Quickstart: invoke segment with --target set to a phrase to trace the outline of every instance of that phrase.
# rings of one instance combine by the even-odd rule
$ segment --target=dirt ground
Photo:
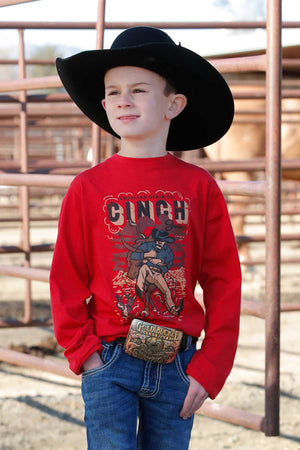
[[[0,362],[0,450],[84,450],[86,446],[83,416],[83,406],[80,390],[80,382],[33,369],[28,369]],[[266,437],[263,433],[199,415],[196,416],[191,439],[190,450],[244,449],[253,450],[300,450],[300,325],[300,312],[287,312],[281,314],[281,364],[280,437]],[[240,340],[234,368],[222,392],[214,402],[264,416],[264,320],[242,315]],[[53,338],[53,330],[49,328],[0,329],[0,346],[9,348],[22,345],[24,349],[32,346],[45,348]],[[0,317],[22,317],[24,281],[14,278],[0,277]],[[284,264],[282,268],[282,302],[299,302],[300,295],[300,265]],[[244,273],[243,298],[262,301],[264,293],[264,266],[258,265]],[[48,284],[33,282],[34,317],[45,317],[50,315]],[[54,241],[56,234],[56,223],[49,224],[36,222],[32,230],[33,243]],[[19,235],[10,224],[2,224],[0,230],[0,242],[7,244],[14,244]],[[283,256],[299,256],[300,247],[299,242],[291,241],[283,244]],[[49,254],[33,255],[33,265],[40,267],[50,267]],[[256,216],[247,224],[251,232],[261,232],[264,224]],[[19,255],[1,255],[0,264],[16,264],[21,261]],[[264,246],[259,243],[251,244],[251,256],[260,258],[264,256]],[[285,230],[296,233],[300,225],[298,221],[285,218],[284,223]],[[62,353],[45,357],[65,364]]]

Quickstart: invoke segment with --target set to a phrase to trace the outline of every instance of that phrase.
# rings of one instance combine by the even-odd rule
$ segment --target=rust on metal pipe
[[[264,431],[267,436],[279,436],[280,366],[280,234],[280,223],[281,173],[280,169],[281,159],[281,53],[281,0],[267,0],[267,62],[266,85],[266,109],[267,113],[266,128],[266,156],[267,160],[266,175],[266,274],[265,345],[266,349],[265,358],[265,426]]]

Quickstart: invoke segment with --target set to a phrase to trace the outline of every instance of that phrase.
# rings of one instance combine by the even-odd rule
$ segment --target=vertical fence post
[[[98,0],[98,9],[96,27],[96,49],[103,49],[104,35],[105,11],[105,0]],[[94,123],[92,125],[92,140],[93,162],[93,166],[99,163],[101,159],[101,131],[98,125]],[[102,108],[100,101],[102,99],[99,99],[99,108]]]
[[[21,223],[22,245],[25,257],[24,263],[25,267],[30,267],[30,262],[31,258],[30,251],[30,228],[29,205],[29,186],[21,186],[20,191],[20,206],[22,221]],[[28,173],[28,149],[27,126],[27,95],[25,90],[21,90],[19,95],[20,107],[20,157],[21,173]],[[25,280],[25,291],[24,314],[23,321],[28,324],[31,320],[32,305],[31,304],[31,280]],[[24,43],[24,30],[18,30],[19,36],[19,78],[22,79],[26,78],[25,56]]]
[[[267,0],[267,60],[266,83],[266,177],[266,296],[265,300],[266,306],[265,328],[266,350],[265,401],[265,416],[264,431],[267,436],[274,436],[279,435],[279,409],[280,387],[279,382],[280,372],[280,234],[281,182],[281,0]]]

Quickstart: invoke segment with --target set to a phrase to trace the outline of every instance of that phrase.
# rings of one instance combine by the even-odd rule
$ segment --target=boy
[[[208,145],[222,137],[230,126],[233,116],[233,99],[225,80],[208,62],[193,52],[175,44],[167,34],[155,28],[137,27],[121,32],[109,50],[87,51],[57,62],[58,72],[68,93],[85,114],[105,130],[121,139],[120,152],[102,163],[78,175],[72,183],[63,202],[50,280],[54,324],[57,340],[64,348],[72,370],[78,374],[82,373],[82,390],[89,449],[188,449],[194,414],[208,397],[215,398],[231,370],[237,345],[240,307],[240,268],[235,242],[224,199],[213,178],[204,170],[175,158],[167,151],[196,149]],[[197,281],[203,289],[205,313],[193,295]],[[196,341],[203,330],[205,335],[201,348],[196,351]],[[137,416],[139,420],[138,434],[136,438]]]

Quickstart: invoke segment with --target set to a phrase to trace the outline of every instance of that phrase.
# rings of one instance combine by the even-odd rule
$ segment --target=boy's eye
[[[106,94],[109,96],[116,95],[118,94],[118,91],[116,90],[112,90],[114,91],[110,91]]]
[[[144,89],[140,88],[135,88],[134,90],[133,88],[133,93],[143,93],[146,91]]]

